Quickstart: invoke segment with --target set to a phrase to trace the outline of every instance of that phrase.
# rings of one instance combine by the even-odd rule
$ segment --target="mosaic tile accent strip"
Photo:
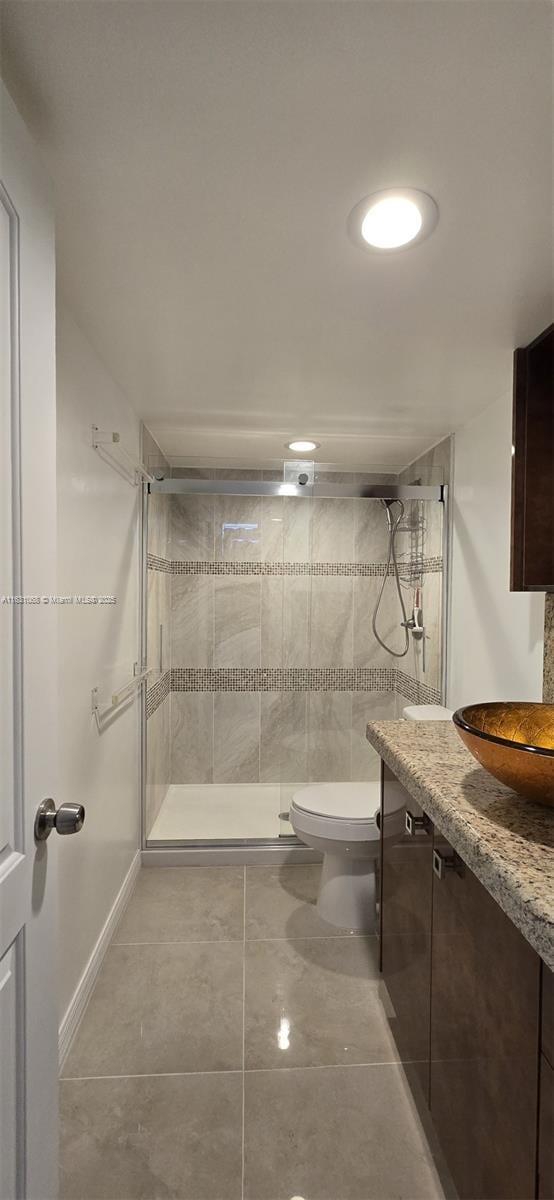
[[[316,563],[306,562],[208,561],[181,561],[164,559],[148,553],[147,563],[148,569],[162,571],[177,575],[238,576],[315,576],[374,577],[392,573],[392,567],[388,567],[386,563],[365,563],[331,562]],[[400,573],[418,575],[424,573],[431,573],[441,572],[443,568],[442,556],[420,560],[416,563],[399,562]]]
[[[399,692],[412,704],[441,704],[443,703],[440,691],[425,684],[406,674],[397,668],[394,672],[396,676],[395,690]]]
[[[147,690],[146,707],[146,719],[150,718],[171,692],[235,693],[254,692],[320,692],[332,691],[361,692],[383,691],[398,692],[410,703],[441,703],[440,692],[394,668],[175,668],[168,670]]]
[[[168,696],[171,689],[171,670],[166,670],[153,685],[147,688],[146,703],[146,719],[148,720]]]
[[[173,573],[172,569],[173,565],[171,561],[162,557],[149,553],[147,555],[147,570],[154,570],[167,573]]]
[[[433,573],[442,573],[443,567],[443,562],[442,557],[425,559],[423,558],[415,558],[410,561],[400,561],[398,562],[400,576],[409,582],[416,581],[426,574]],[[389,574],[392,572],[389,568]]]
[[[171,672],[171,690],[193,692],[269,692],[284,691],[289,692],[394,690],[396,683],[396,670],[387,668],[232,668],[173,668]]]
[[[171,668],[171,691],[198,692],[306,692],[335,691],[357,692],[362,691],[400,691],[411,703],[441,703],[440,692],[393,668]]]

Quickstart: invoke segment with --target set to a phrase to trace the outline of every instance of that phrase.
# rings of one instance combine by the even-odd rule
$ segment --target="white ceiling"
[[[546,0],[332,0],[202,1],[170,0],[7,0],[1,4],[5,79],[44,152],[54,183],[57,210],[59,282],[64,296],[113,375],[169,455],[239,456],[245,461],[282,456],[284,439],[307,434],[322,442],[320,458],[396,470],[510,388],[512,346],[526,342],[551,320],[552,260],[552,7]],[[436,198],[440,221],[430,240],[392,256],[366,254],[351,243],[345,227],[352,207],[369,191],[397,185],[422,187]]]

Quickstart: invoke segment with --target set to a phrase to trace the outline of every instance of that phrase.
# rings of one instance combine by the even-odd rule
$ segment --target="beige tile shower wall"
[[[389,539],[382,505],[360,499],[307,501],[291,497],[170,496],[169,555],[175,567],[171,576],[172,668],[227,669],[395,667],[396,661],[375,642],[370,619],[384,576],[356,574],[356,564],[385,564]],[[346,690],[286,691],[249,690],[256,685],[247,683],[242,691],[171,691],[172,783],[286,781],[374,778],[378,765],[365,740],[365,724],[371,716],[396,715],[398,705],[394,692],[363,692]],[[387,636],[399,636],[397,598],[388,579],[381,613],[382,631]],[[304,573],[265,574],[275,563]],[[178,573],[180,563],[187,563],[187,573]]]
[[[149,718],[147,724],[147,752],[145,808],[145,828],[148,835],[158,815],[171,779],[170,698],[169,694],[155,710]]]
[[[171,779],[170,697],[169,690],[159,688],[160,681],[170,669],[171,637],[171,576],[168,572],[147,568],[147,664],[151,671],[148,679],[147,698],[155,696],[158,689],[159,701],[156,706],[150,704],[151,711],[146,723],[146,738],[145,828],[148,833],[158,814]]]
[[[373,719],[394,719],[400,715],[404,700],[394,691],[355,692],[274,692],[218,693],[174,691],[171,695],[172,783],[289,782],[342,779],[378,779],[379,762],[369,749],[365,734],[367,722]]]

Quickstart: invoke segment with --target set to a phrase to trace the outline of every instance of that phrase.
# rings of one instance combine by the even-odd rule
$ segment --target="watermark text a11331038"
[[[0,606],[31,605],[55,605],[59,606],[68,605],[99,606],[104,605],[114,605],[118,602],[116,595],[65,595],[31,594],[29,595],[0,595]]]

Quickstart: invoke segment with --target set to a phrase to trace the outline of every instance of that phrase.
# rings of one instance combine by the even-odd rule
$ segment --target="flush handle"
[[[57,810],[53,798],[47,798],[41,802],[37,811],[34,828],[34,835],[37,842],[46,840],[54,828],[58,834],[64,836],[76,833],[82,829],[85,818],[85,810],[83,805],[71,802],[62,804]]]

